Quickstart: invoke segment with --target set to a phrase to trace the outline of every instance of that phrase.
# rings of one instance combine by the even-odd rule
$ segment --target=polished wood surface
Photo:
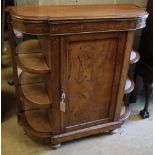
[[[102,5],[90,5],[68,6],[29,6],[11,7],[8,9],[11,15],[12,19],[13,25],[18,28],[25,32],[27,30],[29,34],[33,32],[39,34],[44,33],[48,33],[49,31],[49,27],[46,23],[50,22],[50,24],[56,24],[61,23],[66,24],[71,23],[82,22],[87,23],[91,22],[112,21],[131,21],[131,28],[134,29],[139,28],[143,28],[145,25],[146,19],[148,15],[148,13],[143,9],[131,4],[109,4],[105,5],[101,4]],[[34,15],[34,11],[35,9],[35,13]],[[86,27],[89,28],[89,26]]]
[[[44,76],[38,74],[34,74],[22,71],[19,76],[19,84],[23,84],[21,85],[25,84],[40,83],[44,81]]]
[[[107,22],[101,21],[101,22],[93,20],[94,21],[88,21],[86,22],[80,21],[76,23],[75,20],[73,23],[73,21],[68,23],[62,24],[60,21],[60,24],[56,23],[53,22],[49,29],[50,29],[50,33],[52,33],[52,35],[56,35],[61,34],[59,35],[69,34],[82,33],[86,33],[91,32],[91,33],[95,32],[99,32],[114,31],[132,30],[137,28],[137,24],[135,20],[130,21],[122,20],[124,21],[119,20],[115,21],[105,21]]]
[[[43,83],[34,83],[36,84],[31,84],[21,85],[20,88],[21,98],[22,102],[26,103],[24,104],[28,104],[41,108],[49,108],[50,104],[51,104],[49,99],[47,93],[45,86],[45,84]]]
[[[146,17],[147,19],[148,14],[145,10],[134,5],[124,4],[119,4],[115,5],[91,5],[69,6],[38,6],[16,7],[12,7],[9,9],[12,17],[12,24],[16,29],[26,33],[42,35],[43,34],[60,35],[76,33],[86,33],[112,31],[123,31],[139,29],[145,27]],[[35,14],[33,13],[35,9]]]
[[[28,134],[37,138],[48,139],[55,148],[62,142],[101,133],[107,131],[111,131],[120,127],[123,122],[129,117],[130,109],[128,105],[125,114],[121,115],[121,111],[124,95],[124,91],[128,70],[129,64],[137,62],[137,59],[130,60],[135,30],[145,27],[146,19],[148,15],[143,9],[133,5],[123,5],[97,5],[65,6],[48,6],[14,7],[10,7],[10,15],[9,22],[11,31],[14,28],[24,33],[36,35],[39,40],[31,41],[27,41],[20,45],[13,52],[13,60],[15,72],[17,67],[19,67],[24,71],[18,77],[15,73],[16,85],[18,96],[21,101],[21,110],[18,114],[19,121],[22,125]],[[43,77],[42,83],[38,83],[39,76]],[[25,85],[17,85],[19,83]],[[38,109],[40,112],[35,111]],[[36,78],[36,81],[32,81]]]
[[[53,136],[51,140],[52,140],[52,145],[58,144],[62,144],[60,143],[68,141],[83,137],[86,137],[92,135],[97,135],[95,134],[106,132],[108,130],[112,131],[117,128],[120,128],[121,127],[121,123],[122,123],[127,120],[131,112],[131,107],[130,109],[129,104],[125,103],[126,110],[125,111],[120,117],[119,121],[112,122],[94,126],[88,128],[84,128],[79,130],[75,130],[75,131],[62,134],[60,134]]]
[[[46,111],[44,112],[40,110],[35,110],[37,111],[33,110],[35,111],[29,111],[25,112],[25,116],[27,121],[31,127],[37,131],[42,132],[51,132],[51,128],[49,123],[48,120],[47,114]]]
[[[41,74],[48,73],[49,71],[49,67],[48,67],[44,58],[44,55],[41,53],[33,53],[29,54],[20,54],[16,56],[16,60],[18,65],[22,70],[32,73],[36,73]]]
[[[80,19],[106,19],[113,18],[111,19],[118,18],[136,18],[141,16],[148,15],[146,11],[134,5],[130,4],[116,4],[118,5],[111,4],[107,4],[105,5],[101,4],[99,5],[89,5],[67,6],[39,6],[11,7],[11,12],[13,17],[26,20],[68,20],[75,19],[73,20]],[[35,14],[34,12],[35,9]]]
[[[123,33],[115,33],[84,35],[67,36],[61,38],[61,48],[62,46],[61,54],[61,58],[62,62],[61,67],[61,85],[66,93],[66,97],[65,128],[72,128],[78,124],[82,127],[86,125],[86,122],[89,122],[89,125],[95,123],[95,121],[99,123],[103,121],[109,121],[113,120],[113,113],[116,102],[113,102],[117,96],[117,92],[118,88],[122,64],[126,38],[126,33],[122,32]],[[112,95],[108,95],[112,93],[113,91]],[[84,112],[87,111],[87,113]]]
[[[20,117],[19,121],[20,125],[22,125],[23,126],[26,133],[31,137],[36,140],[43,141],[45,140],[46,141],[50,142],[50,137],[52,133],[52,129],[48,120],[47,112],[46,111],[38,110],[29,110],[31,111],[26,111],[23,113],[18,113],[18,117]]]
[[[123,62],[121,70],[122,70],[121,73],[120,82],[118,90],[117,102],[115,109],[114,116],[115,114],[114,119],[115,121],[119,119],[120,118],[121,108],[124,95],[124,93],[125,83],[127,78],[127,74],[129,66],[130,55],[132,50],[134,36],[134,32],[133,31],[129,31],[127,35],[126,46],[124,51],[124,55]]]
[[[35,39],[30,39],[32,40],[27,40],[18,44],[18,47],[17,45],[16,50],[17,54],[24,54],[33,53],[37,53],[41,52],[41,49],[39,41]]]

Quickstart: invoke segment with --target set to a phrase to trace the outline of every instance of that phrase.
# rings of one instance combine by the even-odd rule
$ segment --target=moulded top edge
[[[50,6],[16,6],[10,7],[10,12],[12,17],[18,19],[22,20],[41,21],[49,21],[66,20],[70,20],[97,19],[124,19],[133,18],[137,18],[142,17],[140,18],[145,18],[149,15],[148,14],[144,9],[132,4],[104,4],[99,5],[79,5],[75,6],[65,5],[58,6],[54,5]]]

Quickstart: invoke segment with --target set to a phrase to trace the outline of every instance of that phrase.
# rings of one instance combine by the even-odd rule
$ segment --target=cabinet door
[[[60,85],[65,94],[65,109],[62,110],[61,115],[61,126],[64,131],[69,131],[82,128],[104,123],[111,122],[114,118],[114,114],[117,98],[122,66],[123,59],[126,40],[126,32],[109,32],[111,33],[89,34],[84,34],[65,36],[60,37],[60,48],[61,55],[60,59],[61,64],[60,71],[61,80]]]

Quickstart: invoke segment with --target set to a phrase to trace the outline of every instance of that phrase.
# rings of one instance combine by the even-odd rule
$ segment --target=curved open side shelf
[[[133,50],[131,51],[130,60],[130,64],[133,64],[138,62],[140,58],[140,54],[137,52]]]
[[[39,110],[32,110],[30,111],[26,111],[18,116],[20,116],[20,122],[19,122],[23,127],[27,134],[34,138],[45,139],[50,141],[50,138],[52,134],[52,129],[49,122],[48,117],[47,111]]]
[[[126,80],[126,82],[124,92],[126,94],[128,94],[132,92],[134,88],[135,84],[134,85],[134,81],[129,78]]]
[[[30,39],[32,40],[27,40],[22,42],[17,45],[16,50],[17,54],[21,54],[36,53],[40,53],[41,51],[41,47],[39,41],[40,40],[34,39]]]
[[[120,117],[119,122],[120,120],[122,124],[123,123],[129,118],[131,112],[131,108],[128,103],[124,102],[125,107],[125,111]]]
[[[50,101],[48,97],[48,95],[46,90],[45,85],[44,83],[33,83],[35,84],[20,85],[20,89],[18,90],[20,90],[21,98],[20,98],[23,103],[34,106],[35,107],[41,108],[45,109],[50,107]]]
[[[20,54],[16,56],[17,65],[24,71],[26,71],[30,73],[43,74],[47,73],[49,72],[49,68],[46,63],[44,56],[42,53],[33,53],[29,54]]]
[[[40,83],[44,81],[43,78],[43,76],[38,74],[34,74],[22,71],[19,75],[19,84],[29,84],[36,83]]]

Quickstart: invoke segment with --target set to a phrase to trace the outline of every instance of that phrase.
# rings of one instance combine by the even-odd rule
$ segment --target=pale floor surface
[[[2,126],[2,150],[1,154],[4,155],[152,155],[153,145],[153,132],[152,109],[152,102],[150,105],[149,110],[151,115],[149,119],[141,119],[138,113],[143,107],[144,102],[142,98],[139,99],[136,104],[132,104],[132,114],[129,119],[122,127],[117,134],[113,135],[106,134],[102,134],[95,136],[90,137],[77,140],[63,144],[60,148],[56,150],[52,150],[51,146],[47,145],[42,145],[35,142],[31,140],[28,136],[24,134],[22,127],[17,123],[16,112],[15,98],[14,91],[14,86],[9,86],[7,82],[12,76],[11,68],[8,55],[3,55],[3,62],[5,66],[2,70],[2,121],[3,119]]]

